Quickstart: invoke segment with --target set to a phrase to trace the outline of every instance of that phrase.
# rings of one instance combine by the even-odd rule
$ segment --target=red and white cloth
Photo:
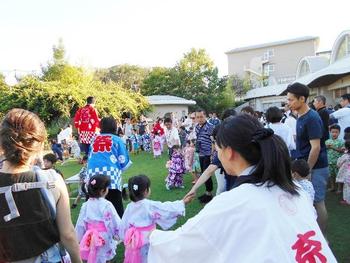
[[[86,105],[78,110],[74,118],[74,122],[75,126],[78,130],[80,143],[90,144],[94,138],[96,130],[99,128],[100,121],[99,119],[97,110],[92,106],[90,105]]]

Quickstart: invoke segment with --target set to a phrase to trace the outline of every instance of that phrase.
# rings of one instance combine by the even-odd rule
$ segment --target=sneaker
[[[204,194],[202,198],[201,197],[200,202],[205,204],[210,202],[211,201],[213,197],[210,195],[208,195]]]
[[[71,207],[71,209],[75,209],[77,206],[77,204],[72,204]]]

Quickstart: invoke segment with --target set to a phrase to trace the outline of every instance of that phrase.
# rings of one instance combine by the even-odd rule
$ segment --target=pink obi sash
[[[84,235],[81,241],[80,242],[80,253],[81,257],[83,260],[87,260],[88,263],[95,263],[96,261],[96,256],[99,249],[103,246],[104,246],[106,241],[104,239],[101,235],[100,233],[104,232],[108,231],[107,230],[103,222],[98,222],[94,223],[88,223],[87,226],[87,230]]]
[[[144,227],[136,227],[132,226],[126,231],[124,240],[125,250],[125,256],[124,263],[142,263],[141,250],[141,249],[143,245],[144,247],[145,243],[144,237],[142,232],[149,232],[155,229],[157,225],[153,224],[152,225]]]

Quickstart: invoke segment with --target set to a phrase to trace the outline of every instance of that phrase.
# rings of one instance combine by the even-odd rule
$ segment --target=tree
[[[142,88],[142,93],[145,95],[153,95],[158,94],[179,96],[187,99],[191,99],[197,102],[196,108],[200,107],[208,111],[216,111],[219,104],[219,100],[223,97],[219,95],[224,91],[226,84],[226,80],[219,77],[218,74],[218,69],[215,67],[213,62],[207,54],[204,49],[192,49],[187,53],[185,53],[182,59],[172,68],[153,68],[144,81]]]
[[[95,77],[100,80],[106,83],[110,81],[114,82],[120,85],[126,89],[132,89],[138,91],[140,88],[144,79],[149,73],[149,69],[144,68],[134,65],[122,64],[124,65],[120,65],[114,66],[108,69],[100,69],[95,72]]]

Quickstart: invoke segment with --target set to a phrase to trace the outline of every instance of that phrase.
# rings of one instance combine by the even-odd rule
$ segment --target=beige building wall
[[[170,113],[174,113],[177,119],[181,119],[184,115],[188,116],[188,105],[153,105],[153,112],[149,113],[147,117],[151,118],[152,120],[156,120],[157,117],[159,117],[163,118],[165,114]]]
[[[229,75],[237,74],[241,77],[245,77],[245,68],[250,68],[252,60],[257,57],[263,57],[264,53],[269,50],[273,50],[274,55],[268,59],[268,64],[275,64],[275,71],[270,73],[270,76],[274,76],[276,79],[289,76],[294,76],[297,69],[298,64],[301,59],[306,56],[311,56],[315,55],[316,51],[316,39],[312,39],[314,40],[310,40],[280,45],[248,50],[236,53],[228,53],[228,71]],[[263,68],[260,68],[260,72],[262,72]],[[256,64],[256,60],[254,63]]]
[[[310,94],[310,100],[312,100],[314,96],[318,95],[322,95],[326,97],[326,102],[327,106],[331,105],[334,106],[339,103],[340,99],[340,96],[346,93],[350,93],[350,75],[348,75],[327,86],[323,86],[312,88]]]

